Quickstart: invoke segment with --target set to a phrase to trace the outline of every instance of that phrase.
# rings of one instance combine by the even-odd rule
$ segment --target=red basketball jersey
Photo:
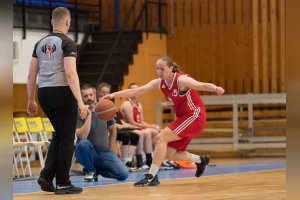
[[[183,75],[187,75],[186,74],[180,73],[175,73],[175,75],[171,84],[169,86],[165,80],[161,80],[160,85],[160,89],[163,93],[166,99],[172,104],[177,118],[187,114],[192,116],[197,107],[198,108],[204,107],[203,102],[200,96],[196,90],[192,89],[190,89],[182,94],[180,92],[178,85],[178,80],[179,76]]]
[[[138,101],[136,105],[130,98],[125,99],[130,102],[133,107],[133,117],[135,122],[141,123],[141,107],[139,103],[138,104]]]

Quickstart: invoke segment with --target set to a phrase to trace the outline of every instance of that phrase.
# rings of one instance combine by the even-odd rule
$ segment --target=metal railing
[[[100,23],[98,19],[100,19],[101,12],[102,11],[94,8],[98,8],[98,4],[92,4],[78,3],[77,0],[70,1],[62,0],[13,0],[14,23],[13,24],[14,28],[22,28],[23,32],[23,39],[26,39],[26,33],[27,29],[38,29],[47,30],[50,32],[52,31],[51,18],[52,11],[54,7],[61,6],[66,7],[70,10],[72,18],[71,23],[70,29],[69,31],[74,33],[74,39],[77,43],[78,37],[78,32],[84,32],[87,28],[88,24],[95,24]]]
[[[27,29],[39,29],[52,31],[51,21],[51,17],[52,9],[58,6],[63,6],[68,8],[71,12],[72,18],[71,23],[70,32],[74,32],[74,37],[77,43],[78,37],[78,32],[88,32],[90,25],[94,25],[98,27],[98,29],[103,31],[107,31],[103,26],[103,22],[102,9],[108,9],[102,7],[102,0],[98,0],[98,3],[82,3],[77,0],[13,0],[14,24],[13,23],[14,28],[23,28],[23,39],[26,39],[26,33]],[[152,1],[148,0],[145,0],[146,3],[144,3],[140,13],[135,22],[133,27],[129,29],[136,30],[137,23],[141,22],[141,18],[144,17],[144,26],[138,28],[141,31],[150,32],[154,32],[167,33],[167,24],[162,24],[163,20],[162,13],[168,12],[167,4],[161,0]],[[148,11],[151,5],[157,6],[158,14],[157,13],[158,22],[158,26],[150,29],[148,25],[149,23]],[[119,15],[117,7],[114,10],[115,23],[115,27],[114,31],[119,31],[118,27],[119,19]],[[119,2],[121,0],[117,0],[114,2]],[[151,7],[152,10],[156,8]],[[126,13],[132,15],[132,11],[131,13]],[[117,6],[117,3],[114,5]]]
[[[233,112],[232,121],[232,129],[224,128],[225,129],[219,128],[215,129],[210,127],[204,131],[213,132],[217,131],[228,132],[232,132],[232,138],[201,138],[194,140],[205,141],[204,143],[191,145],[194,149],[201,148],[214,148],[220,144],[224,144],[220,146],[235,149],[240,149],[263,148],[285,148],[286,146],[285,142],[287,137],[276,137],[262,138],[264,137],[255,138],[253,134],[254,128],[253,121],[253,106],[256,104],[264,105],[269,104],[286,104],[286,93],[274,93],[272,94],[253,94],[231,95],[213,96],[215,95],[201,96],[205,105],[222,106],[232,106],[232,114]],[[241,105],[247,105],[248,117],[247,121],[248,121],[247,133],[249,143],[243,143],[239,135],[239,124],[238,107]],[[162,112],[161,114],[162,107],[172,105],[168,102],[157,102],[157,114],[156,116],[158,125],[162,126]],[[254,143],[259,141],[261,143]]]

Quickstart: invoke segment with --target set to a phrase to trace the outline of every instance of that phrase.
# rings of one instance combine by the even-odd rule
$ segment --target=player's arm
[[[121,119],[120,122],[121,120],[120,129],[130,128],[133,128],[131,124],[130,123],[126,123],[125,121]]]
[[[214,92],[218,94],[219,95],[223,94],[225,92],[223,88],[212,83],[208,83],[196,81],[196,80],[188,76],[184,75],[182,76],[180,76],[178,80],[179,82],[179,86],[181,90],[185,90],[183,89],[188,88],[194,89],[198,91],[203,91]]]
[[[159,87],[159,83],[160,79],[154,79],[146,84],[137,88],[131,89],[127,89],[120,91],[109,94],[101,98],[107,98],[114,99],[112,98],[122,97],[126,98],[136,96],[138,96],[150,90],[154,89],[158,89]]]
[[[121,106],[122,112],[125,116],[126,120],[127,118],[128,123],[131,123],[129,124],[134,125],[135,122],[133,116],[133,110],[132,106],[129,101],[124,101]]]
[[[141,123],[139,123],[134,121],[133,112],[133,107],[129,101],[124,101],[126,102],[123,102],[122,106],[122,110],[125,115],[126,118],[131,125],[141,128],[147,128]]]

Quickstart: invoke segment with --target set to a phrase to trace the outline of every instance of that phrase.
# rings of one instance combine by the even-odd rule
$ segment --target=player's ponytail
[[[172,67],[173,67],[172,71],[173,73],[177,72],[181,72],[181,67],[176,63],[174,61],[171,57],[167,56],[162,56],[158,58],[158,60],[162,60],[166,62],[167,64],[167,66]]]
[[[172,73],[179,72],[181,71],[181,68],[177,63],[173,62],[173,66],[172,64],[173,68],[172,72],[174,72]]]

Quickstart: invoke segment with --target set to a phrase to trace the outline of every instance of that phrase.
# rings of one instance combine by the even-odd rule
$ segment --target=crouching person
[[[78,138],[75,151],[77,161],[83,166],[83,170],[85,173],[85,181],[98,181],[98,175],[108,178],[112,178],[121,181],[127,179],[129,172],[125,165],[114,152],[110,146],[116,142],[116,138],[113,133],[108,136],[107,131],[108,128],[115,126],[115,122],[114,119],[109,121],[103,121],[99,119],[96,115],[94,111],[96,103],[96,95],[95,88],[90,85],[85,85],[81,87],[81,91],[84,104],[88,105],[89,107],[88,115],[84,121],[78,116],[76,134]]]

